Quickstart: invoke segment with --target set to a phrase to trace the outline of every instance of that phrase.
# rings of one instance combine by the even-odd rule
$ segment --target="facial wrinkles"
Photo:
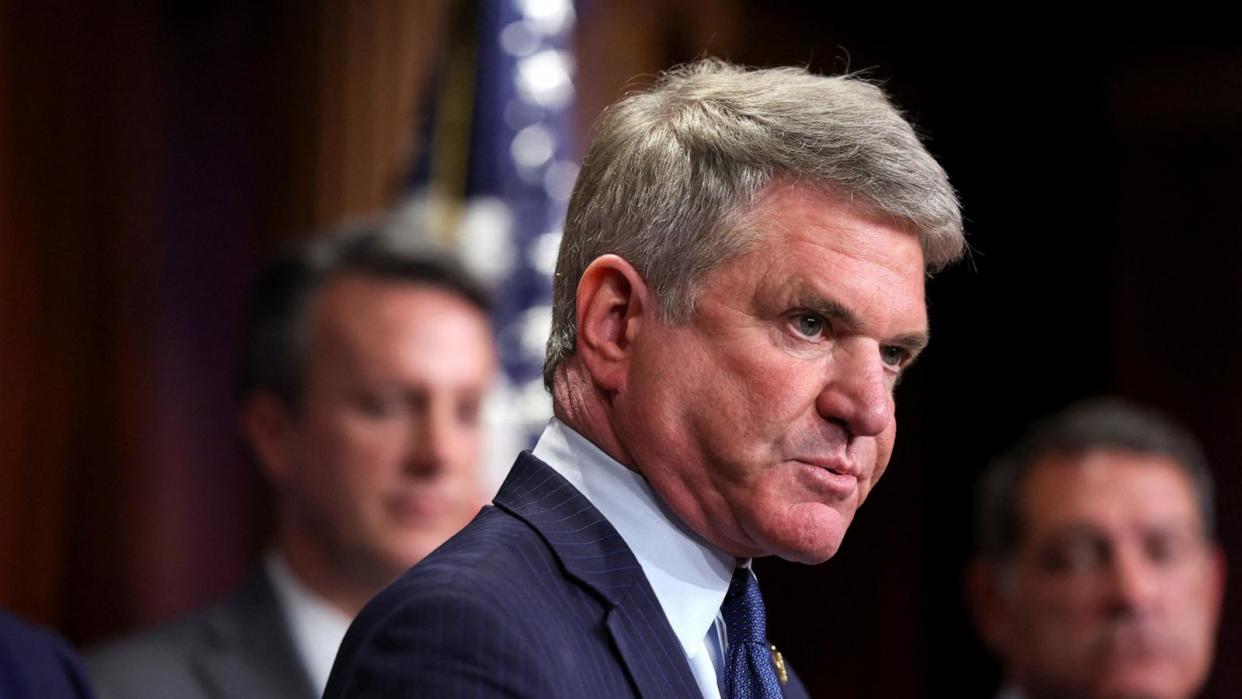
[[[772,315],[795,309],[822,315],[826,324],[826,341],[819,344],[804,343],[783,333],[779,323],[773,325],[774,331],[792,355],[821,364],[824,372],[837,384],[855,383],[883,375],[886,380],[864,388],[876,392],[863,395],[867,404],[880,407],[890,403],[895,376],[880,365],[880,351],[890,336],[912,337],[926,334],[926,319],[922,296],[921,261],[896,259],[892,254],[876,254],[877,247],[860,243],[858,233],[846,234],[828,227],[822,235],[799,231],[790,234],[791,247],[810,272],[769,280],[771,304],[760,311]],[[845,273],[841,268],[866,266],[871,273],[860,275]]]
[[[777,553],[796,560],[821,560],[831,556],[857,508],[886,463],[894,429],[880,346],[888,336],[924,331],[921,251],[913,235],[866,220],[836,202],[816,196],[787,196],[774,189],[752,221],[764,237],[755,247],[720,266],[706,278],[695,313],[681,326],[655,325],[649,341],[640,332],[630,376],[633,396],[618,393],[622,429],[631,457],[680,514],[704,535],[734,552]],[[848,308],[863,321],[826,329],[822,336],[798,335],[797,314],[812,311],[800,296],[805,290]],[[854,417],[878,405],[888,417],[887,424],[857,424]],[[833,240],[840,239],[850,254],[843,254]],[[853,462],[835,471],[830,467],[843,461]],[[857,486],[842,485],[851,476]],[[902,262],[884,262],[896,255]]]
[[[694,323],[702,345],[709,349],[713,364],[719,368],[719,381],[735,384],[732,399],[716,403],[724,422],[746,429],[749,439],[743,441],[755,452],[769,452],[782,449],[790,424],[799,424],[813,409],[813,400],[798,400],[796,390],[791,390],[786,381],[797,380],[797,358],[774,356],[768,349],[776,319],[755,306],[756,294],[726,294],[719,300],[714,296],[698,309]],[[790,400],[778,403],[764,396],[786,395]],[[756,416],[753,411],[754,403],[762,405],[766,411]],[[730,468],[721,471],[726,478],[735,472]],[[738,377],[754,377],[745,383]],[[731,280],[723,279],[722,283],[731,284]]]
[[[703,326],[703,343],[712,348],[724,381],[733,376],[755,376],[761,379],[740,387],[738,399],[719,406],[725,423],[750,428],[743,443],[751,447],[749,453],[735,454],[736,462],[723,464],[708,475],[719,489],[750,487],[754,475],[745,465],[761,462],[780,468],[779,464],[793,461],[854,460],[862,464],[856,500],[861,502],[874,479],[874,449],[860,440],[853,440],[838,422],[825,420],[817,413],[816,400],[833,361],[831,343],[802,352],[770,353],[768,345],[790,347],[785,315],[791,307],[783,293],[773,295],[771,291],[784,281],[771,272],[780,266],[768,258],[758,278],[758,293],[705,297],[695,320]],[[757,401],[765,407],[761,419],[756,420],[748,401]],[[726,274],[718,281],[727,288],[737,288]],[[722,335],[730,339],[721,344],[714,339]],[[815,386],[798,386],[809,381]]]

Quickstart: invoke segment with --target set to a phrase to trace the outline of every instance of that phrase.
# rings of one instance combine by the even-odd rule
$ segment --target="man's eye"
[[[1102,568],[1111,555],[1110,545],[1105,541],[1096,537],[1072,537],[1072,538],[1058,542],[1043,551],[1041,558],[1042,567],[1046,572],[1064,575],[1082,575],[1094,572]]]
[[[355,404],[363,414],[373,418],[385,418],[390,417],[398,413],[400,409],[400,401],[395,398],[365,395],[358,397]]]
[[[798,317],[797,321],[798,331],[803,335],[807,337],[817,337],[823,334],[825,325],[824,320],[818,316],[805,314]]]
[[[1157,531],[1146,535],[1143,542],[1145,551],[1149,560],[1153,563],[1159,565],[1172,565],[1189,557],[1190,553],[1194,550],[1196,542],[1194,538],[1184,533]]]
[[[468,427],[473,427],[478,425],[481,419],[482,409],[481,401],[478,399],[467,399],[459,402],[456,407],[457,411],[457,420],[460,425]]]
[[[417,397],[408,398],[398,393],[364,393],[355,397],[354,404],[357,410],[363,415],[370,418],[380,420],[392,419],[402,416],[409,410],[420,408]]]
[[[909,355],[908,351],[903,348],[896,346],[886,346],[881,349],[882,361],[888,366],[894,368],[901,368],[908,360]]]

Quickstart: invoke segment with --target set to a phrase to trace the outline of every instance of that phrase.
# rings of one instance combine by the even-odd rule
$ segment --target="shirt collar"
[[[691,530],[660,500],[645,478],[613,459],[584,437],[553,417],[533,450],[533,455],[549,465],[574,486],[615,528],[640,564],[674,632],[688,656],[697,653],[721,606],[738,562],[733,556],[712,546]]]
[[[299,580],[280,553],[272,550],[265,559],[266,571],[288,621],[290,632],[299,656],[316,693],[323,694],[337,652],[351,621],[350,617],[342,612]]]

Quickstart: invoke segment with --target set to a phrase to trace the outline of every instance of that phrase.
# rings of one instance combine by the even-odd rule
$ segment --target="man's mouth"
[[[1167,645],[1167,639],[1158,629],[1148,625],[1124,625],[1113,629],[1108,636],[1108,646],[1110,654],[1114,659],[1128,662],[1145,661],[1161,654]]]
[[[851,460],[843,457],[802,457],[795,460],[819,468],[837,475],[851,477],[857,480],[862,475],[857,467]]]
[[[813,468],[810,475],[816,485],[834,497],[843,498],[853,495],[857,490],[861,475],[856,465],[847,459],[834,458],[805,457],[796,459],[797,462]]]
[[[440,516],[447,507],[448,499],[433,492],[401,492],[392,494],[386,498],[385,503],[390,514],[398,519],[409,523],[420,522]]]

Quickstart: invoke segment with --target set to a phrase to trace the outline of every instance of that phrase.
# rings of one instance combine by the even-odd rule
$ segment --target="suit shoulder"
[[[109,641],[88,650],[83,659],[93,674],[99,671],[115,669],[126,672],[133,663],[156,665],[151,660],[157,655],[163,663],[183,654],[192,646],[200,643],[210,624],[207,609],[163,624],[153,628]]]
[[[468,527],[374,598],[352,624],[337,658],[325,697],[364,696],[377,686],[396,687],[415,695],[440,695],[462,687],[512,689],[518,676],[522,696],[551,696],[544,683],[546,657],[541,653],[549,610],[563,609],[567,602],[563,575],[556,560],[539,535],[523,522],[495,508],[488,508]]]
[[[0,696],[15,699],[43,697],[90,698],[91,693],[76,655],[64,640],[53,632],[31,626],[5,613],[0,613]]]
[[[151,629],[109,642],[89,650],[83,657],[88,673],[99,690],[101,696],[110,699],[123,699],[143,696],[156,687],[178,692],[178,696],[197,697],[202,695],[193,679],[191,659],[198,649],[209,646],[222,611],[219,604]]]
[[[509,608],[513,596],[531,585],[550,586],[563,577],[558,562],[538,533],[523,522],[500,510],[488,507],[465,529],[414,567],[373,599],[359,617],[361,623],[378,616],[384,616],[412,607],[450,608],[461,605],[483,612],[488,608]]]
[[[238,613],[237,592],[211,603],[206,607],[163,623],[153,628],[107,642],[89,650],[85,657],[87,663],[92,669],[97,666],[118,663],[123,664],[134,655],[149,658],[152,653],[160,654],[166,658],[183,654],[198,646],[216,644],[231,633],[234,619]]]
[[[98,646],[84,656],[88,673],[105,699],[154,696],[202,697],[208,694],[207,687],[228,678],[211,677],[211,671],[262,675],[270,663],[283,671],[300,671],[292,657],[293,652],[279,605],[262,576],[253,576],[249,582],[206,608],[148,630]]]

